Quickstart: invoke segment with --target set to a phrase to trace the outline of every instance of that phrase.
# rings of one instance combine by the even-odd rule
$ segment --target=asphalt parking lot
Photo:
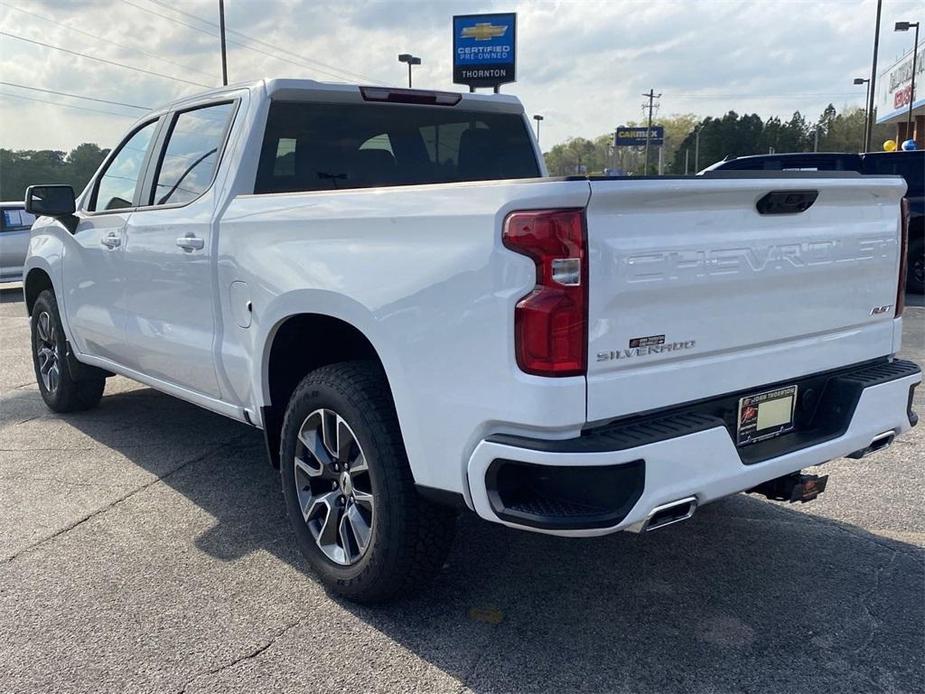
[[[811,505],[782,505],[742,494],[704,508],[692,521],[642,537],[623,534],[592,540],[566,540],[507,530],[466,515],[460,519],[456,547],[436,584],[424,596],[373,610],[333,599],[315,582],[295,547],[282,506],[277,476],[265,461],[259,432],[123,379],[111,378],[99,409],[65,417],[46,411],[34,382],[20,288],[0,289],[0,664],[0,692],[234,692],[277,691],[470,692],[921,692],[925,635],[924,425],[883,453],[864,460],[828,464],[829,490]],[[925,307],[907,309],[904,355],[925,363]],[[922,413],[925,388],[916,395]]]

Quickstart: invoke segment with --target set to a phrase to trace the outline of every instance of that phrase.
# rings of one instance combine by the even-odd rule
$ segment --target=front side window
[[[222,103],[179,113],[174,121],[158,171],[155,185],[153,204],[158,205],[187,203],[198,197],[210,186],[217,165],[228,124],[234,109],[234,103]]]
[[[540,171],[530,136],[522,114],[457,110],[453,108],[386,104],[327,104],[296,102],[275,102],[271,105],[255,187],[255,193],[272,193],[540,177]]]
[[[120,209],[132,207],[136,188],[152,137],[155,131],[156,121],[152,121],[133,133],[124,143],[104,171],[98,181],[90,208],[91,211],[100,211]]]

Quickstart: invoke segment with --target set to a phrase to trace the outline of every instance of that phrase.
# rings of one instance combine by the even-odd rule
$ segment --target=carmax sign
[[[644,146],[646,142],[647,127],[640,127],[634,127],[620,126],[615,130],[614,146]],[[663,144],[664,140],[664,126],[652,126],[649,135],[649,144],[653,146],[658,146]]]

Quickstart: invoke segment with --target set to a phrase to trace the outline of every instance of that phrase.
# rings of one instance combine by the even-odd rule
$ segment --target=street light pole
[[[421,58],[408,54],[399,54],[398,57],[399,62],[407,63],[408,67],[408,87],[412,88],[412,65],[421,65]]]
[[[864,148],[865,152],[870,151],[873,126],[874,103],[878,54],[882,0],[878,0],[877,4],[873,53],[867,104],[866,133]]]
[[[539,146],[540,138],[540,123],[544,120],[544,116],[537,114],[532,117],[536,122],[536,135],[537,143]]]
[[[870,79],[858,78],[854,78],[853,83],[855,85],[866,84],[865,103],[865,122],[863,138],[861,145],[862,151],[865,151],[866,145],[868,141],[869,113],[866,109],[869,101],[870,93]]]
[[[702,124],[696,128],[695,143],[694,170],[694,174],[695,173],[699,172],[699,161],[700,139]]]
[[[913,139],[912,116],[915,94],[915,79],[916,73],[917,51],[919,32],[919,22],[895,22],[894,31],[907,31],[914,26],[915,29],[913,51],[912,69],[907,122],[907,139]]]
[[[221,51],[222,74],[223,86],[227,86],[228,82],[227,71],[226,40],[224,4],[224,0],[219,0],[220,37]]]

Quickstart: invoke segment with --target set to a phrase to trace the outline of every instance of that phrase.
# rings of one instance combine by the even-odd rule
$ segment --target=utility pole
[[[227,86],[228,82],[227,71],[226,40],[224,4],[224,0],[219,0],[220,37],[221,49],[222,77],[222,82],[223,86]]]
[[[873,126],[874,106],[879,40],[882,4],[882,0],[878,0],[877,4],[872,64],[870,76],[866,120],[866,131],[864,147],[865,152],[870,151]]]
[[[653,110],[654,106],[654,100],[661,97],[661,93],[656,95],[651,87],[649,92],[642,95],[648,99],[648,105],[643,104],[643,108],[648,108],[647,127],[645,145],[645,154],[644,171],[643,175],[648,175],[649,153],[651,134]]]

